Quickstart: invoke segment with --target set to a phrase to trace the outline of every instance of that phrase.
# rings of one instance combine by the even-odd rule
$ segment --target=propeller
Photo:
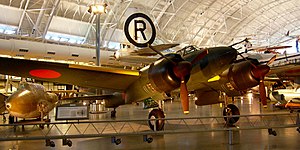
[[[185,80],[185,76],[189,75],[192,69],[192,64],[190,62],[186,61],[180,61],[173,69],[174,73],[176,77],[180,78],[181,81],[180,86],[180,97],[184,114],[188,114],[189,112],[189,105],[188,92]]]
[[[254,77],[259,79],[260,80],[259,83],[259,88],[260,98],[263,105],[263,107],[267,107],[267,103],[266,92],[264,83],[264,79],[265,75],[269,72],[270,68],[268,65],[260,65],[258,66],[252,70],[252,72]]]
[[[205,50],[197,55],[191,62],[184,60],[177,63],[168,58],[164,55],[158,51],[154,49],[151,45],[148,45],[148,47],[169,61],[174,65],[173,70],[174,73],[176,77],[180,79],[180,97],[182,105],[183,113],[185,114],[189,114],[189,104],[188,91],[186,83],[185,78],[187,75],[190,75],[192,69],[192,65],[196,63],[208,54],[208,50]]]
[[[250,64],[254,67],[251,71],[254,77],[258,79],[259,79],[259,88],[260,98],[264,108],[268,107],[267,106],[267,99],[265,87],[264,82],[264,78],[269,71],[270,71],[270,67],[268,65],[269,65],[274,62],[277,56],[278,55],[274,55],[266,64],[266,65],[257,65],[253,64],[250,60]],[[246,58],[242,56],[242,54],[239,55],[246,60],[247,60]]]

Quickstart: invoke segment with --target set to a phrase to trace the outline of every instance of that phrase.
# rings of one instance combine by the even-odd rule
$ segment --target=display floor
[[[118,145],[112,143],[110,138],[107,137],[103,138],[71,139],[73,143],[72,147],[62,146],[62,140],[53,140],[57,146],[53,147],[45,147],[45,140],[9,141],[4,141],[0,142],[0,149],[3,150],[14,149],[27,150],[56,149],[60,150],[71,149],[99,150],[118,149],[134,150],[139,149],[143,150],[150,149],[160,150],[167,149],[178,150],[189,149],[187,150],[196,149],[202,149],[207,150],[211,149],[216,150],[234,150],[232,149],[241,150],[300,150],[300,133],[296,132],[296,128],[281,128],[277,129],[276,128],[277,136],[269,135],[267,129],[245,130],[233,131],[233,144],[228,143],[228,131],[206,132],[175,134],[169,134],[153,136],[153,143],[148,143],[143,141],[143,136],[139,135],[135,136],[121,136],[122,143]],[[197,107],[191,101],[190,106],[190,115],[183,115],[181,111],[180,101],[166,101],[164,109],[167,118],[182,117],[213,116],[220,116],[222,113],[222,109],[219,104]],[[258,102],[258,98],[254,98],[250,96],[244,96],[246,97],[235,99],[235,103],[240,109],[241,114],[249,114],[272,113],[288,112],[289,111],[273,109],[271,106],[267,109],[263,109]],[[144,110],[141,104],[139,105],[126,105],[122,106],[117,109],[117,119],[147,119],[149,110]],[[106,113],[98,114],[90,114],[90,120],[110,120],[110,112]],[[52,118],[55,113],[51,113]]]

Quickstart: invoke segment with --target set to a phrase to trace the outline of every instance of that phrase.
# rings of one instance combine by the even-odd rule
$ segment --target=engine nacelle
[[[160,92],[164,92],[168,93],[175,89],[176,89],[180,87],[181,79],[175,76],[174,71],[175,64],[166,59],[163,58],[158,61],[150,65],[148,73],[148,77],[152,86],[153,85],[156,91]],[[178,54],[169,54],[165,56],[174,62],[177,63],[181,61],[184,61],[182,57]],[[185,76],[185,81],[187,82],[189,78],[189,75]]]
[[[234,96],[244,94],[244,91],[259,84],[260,79],[255,78],[253,75],[252,71],[254,68],[249,61],[244,61],[234,64],[227,70],[221,75],[221,79],[218,81],[221,83],[221,87],[222,91],[227,92],[225,93],[229,96]]]

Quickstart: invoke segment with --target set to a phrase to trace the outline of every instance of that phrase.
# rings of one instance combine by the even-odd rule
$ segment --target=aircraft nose
[[[235,61],[237,57],[238,53],[237,50],[231,47],[227,47],[229,48],[224,49],[223,53],[221,57],[222,58],[220,63],[226,64],[230,64],[234,62],[232,61]]]

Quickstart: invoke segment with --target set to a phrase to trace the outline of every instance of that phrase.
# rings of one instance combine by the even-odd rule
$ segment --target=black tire
[[[225,116],[240,115],[240,111],[239,111],[238,107],[233,104],[229,104],[224,108],[223,113],[224,119],[226,122],[227,123],[231,125],[232,125],[238,121],[239,119],[239,117],[227,117]]]
[[[148,122],[149,127],[154,131],[160,131],[164,129],[164,120],[157,120],[155,121],[155,125],[151,123],[153,122],[150,120]],[[153,109],[149,114],[148,119],[153,119],[152,117],[155,117],[155,119],[161,119],[165,118],[164,112],[160,109]],[[155,127],[156,125],[156,129]]]

